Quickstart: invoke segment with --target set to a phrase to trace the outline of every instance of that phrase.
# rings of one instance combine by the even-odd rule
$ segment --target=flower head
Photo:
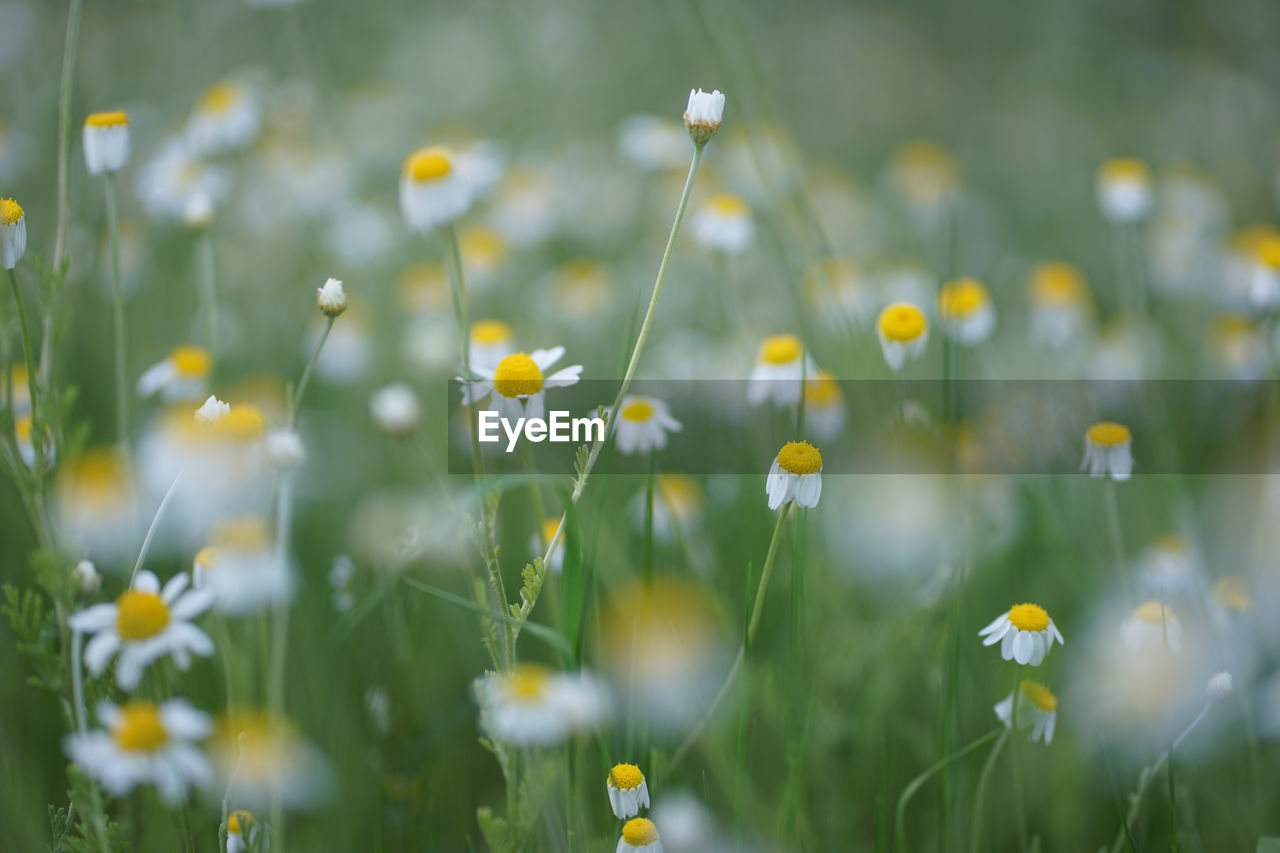
[[[489,673],[477,681],[476,694],[481,707],[481,724],[494,737],[505,742],[527,746],[554,745],[574,734],[592,728],[602,720],[608,709],[608,696],[594,678],[584,673],[557,672],[537,664],[521,663],[509,672],[501,674]]]
[[[404,160],[400,185],[400,202],[402,214],[411,229],[423,232],[453,223],[466,212],[473,202],[473,189],[456,167],[454,154],[443,146],[429,146],[416,151]]]
[[[922,310],[909,302],[894,302],[882,310],[877,321],[877,333],[886,362],[891,370],[900,370],[908,360],[913,360],[923,354],[928,338],[928,322]]]
[[[986,339],[994,328],[996,321],[995,310],[986,286],[975,278],[965,277],[946,282],[941,288],[938,298],[938,313],[942,327],[949,337],[963,344],[972,345]]]
[[[606,776],[606,787],[612,809],[618,819],[624,820],[637,816],[641,807],[648,808],[651,803],[646,779],[638,766],[624,763],[615,765]]]
[[[317,307],[328,317],[335,318],[342,314],[347,308],[347,300],[342,281],[332,278],[328,278],[323,286],[317,290]]]
[[[1149,600],[1136,607],[1121,624],[1121,640],[1125,647],[1133,651],[1144,652],[1170,652],[1175,654],[1181,652],[1182,623],[1172,609],[1163,601]]]
[[[564,355],[564,347],[558,346],[553,348],[535,350],[531,353],[514,352],[501,359],[492,370],[473,364],[473,371],[481,378],[477,381],[458,380],[464,383],[462,405],[469,405],[487,399],[490,406],[499,411],[500,416],[514,419],[522,417],[540,418],[545,416],[545,391],[550,388],[570,386],[578,382],[582,369],[581,365],[568,366],[550,374],[545,373]]]
[[[1117,482],[1128,480],[1132,474],[1133,464],[1130,429],[1116,422],[1103,421],[1091,425],[1086,433],[1084,458],[1081,465],[1081,470],[1087,470],[1090,476],[1095,478],[1108,477]]]
[[[0,199],[0,266],[7,270],[13,270],[26,252],[27,232],[23,208],[14,200],[10,198]]]
[[[228,80],[213,84],[200,95],[186,124],[184,136],[192,151],[201,156],[247,148],[257,137],[261,123],[261,109],[254,92],[247,84]]]
[[[1031,337],[1034,342],[1041,343],[1051,348],[1061,348],[1077,338],[1088,328],[1093,316],[1092,299],[1083,275],[1077,267],[1064,261],[1048,261],[1040,264],[1034,268],[1028,280],[1028,291],[1031,314]]]
[[[213,358],[207,349],[191,344],[182,344],[170,351],[166,358],[148,368],[138,380],[137,391],[141,396],[148,397],[160,393],[166,401],[199,399],[204,393],[213,368]]]
[[[778,406],[792,406],[799,402],[802,392],[801,382],[803,377],[817,375],[818,370],[809,357],[802,342],[794,334],[777,334],[765,338],[760,347],[748,381],[748,403],[756,406],[769,400]]]
[[[627,455],[648,453],[666,446],[668,432],[679,432],[683,427],[671,415],[666,403],[656,398],[633,395],[629,395],[621,401],[615,426],[617,447],[620,452]]]
[[[239,616],[257,612],[275,605],[287,604],[292,600],[295,585],[292,567],[287,559],[277,553],[271,524],[262,516],[246,515],[223,520],[214,527],[207,545],[198,552],[193,563],[192,571],[195,587],[212,593],[214,611],[231,616]]]
[[[1006,727],[1012,729],[1016,718],[1017,729],[1031,728],[1030,738],[1032,742],[1040,740],[1047,745],[1052,741],[1055,728],[1058,703],[1057,697],[1043,684],[1030,680],[1022,680],[1016,690],[994,707],[995,714]],[[1013,705],[1017,703],[1016,713]]]
[[[692,223],[694,239],[703,247],[729,254],[737,254],[749,247],[754,235],[754,227],[750,206],[744,198],[735,194],[719,193],[711,197],[695,216]]]
[[[1099,204],[1105,217],[1114,223],[1131,223],[1145,218],[1151,206],[1151,176],[1149,168],[1142,160],[1132,157],[1117,157],[1106,160],[1098,169],[1096,187]]]
[[[775,510],[792,500],[802,507],[816,507],[822,491],[821,473],[822,469],[822,457],[819,449],[805,441],[792,441],[784,444],[775,458],[766,481],[766,490],[770,510]]]
[[[412,388],[404,382],[395,382],[381,388],[371,394],[369,402],[370,415],[375,425],[384,432],[393,435],[407,435],[417,427],[421,417],[420,404]]]
[[[700,89],[691,90],[684,118],[686,128],[696,145],[705,145],[717,132],[722,122],[725,103],[725,96],[718,89],[708,93]]]
[[[622,832],[615,853],[632,853],[636,850],[640,853],[663,853],[664,849],[655,824],[650,819],[637,817],[630,820],[623,826]]]
[[[127,163],[130,152],[129,122],[127,114],[122,111],[92,113],[86,118],[83,129],[83,146],[87,170],[92,176],[119,171]]]
[[[1015,605],[994,620],[978,633],[984,638],[983,645],[987,647],[1001,642],[1001,653],[1004,660],[1015,660],[1018,664],[1036,666],[1040,665],[1051,649],[1055,641],[1064,645],[1065,640],[1045,609],[1035,604],[1024,603]]]

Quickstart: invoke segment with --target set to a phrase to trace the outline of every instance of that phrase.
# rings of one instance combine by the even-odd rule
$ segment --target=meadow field
[[[1280,52],[1280,8],[1261,0],[1004,3],[722,0],[437,2],[306,0],[0,0],[0,851],[195,853],[458,851],[593,853],[1124,851],[1280,853]]]

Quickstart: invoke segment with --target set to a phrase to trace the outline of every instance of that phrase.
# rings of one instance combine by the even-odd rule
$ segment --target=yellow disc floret
[[[98,112],[89,114],[85,121],[85,127],[106,127],[127,126],[129,123],[127,115],[124,111],[111,111],[107,112]]]
[[[260,437],[266,433],[266,419],[257,407],[247,404],[233,406],[230,411],[221,416],[213,425],[220,434],[236,440],[247,441]]]
[[[1163,624],[1173,616],[1172,611],[1160,601],[1153,600],[1145,602],[1135,609],[1132,617],[1146,624],[1159,625]]]
[[[241,99],[242,91],[238,85],[228,82],[222,82],[209,87],[200,97],[197,104],[197,109],[202,112],[217,114],[225,113]]]
[[[634,764],[616,764],[608,775],[608,782],[615,788],[628,790],[638,788],[644,781],[644,777],[639,767]]]
[[[471,338],[473,342],[483,345],[495,345],[511,340],[513,336],[510,326],[502,321],[490,319],[484,319],[473,323],[471,329]]]
[[[551,670],[538,664],[521,663],[504,677],[504,686],[506,694],[513,700],[524,702],[536,701],[546,695],[551,681]]]
[[[1131,441],[1130,429],[1118,423],[1105,421],[1093,424],[1087,431],[1087,439],[1090,443],[1102,447],[1115,447]]]
[[[907,303],[896,303],[885,308],[879,316],[878,327],[880,334],[887,340],[903,343],[917,340],[927,329],[927,321],[923,312],[917,306]]]
[[[138,641],[150,638],[160,633],[170,622],[170,612],[168,607],[159,595],[131,589],[122,594],[117,600],[116,631],[124,641]]]
[[[1253,609],[1254,603],[1245,579],[1239,575],[1225,575],[1215,583],[1212,590],[1215,600],[1224,608],[1241,612],[1247,612]]]
[[[803,344],[796,336],[789,334],[772,335],[764,340],[761,346],[759,356],[761,361],[775,365],[788,364],[799,360],[803,353]]]
[[[222,521],[213,528],[211,540],[217,548],[243,551],[262,550],[268,548],[273,540],[272,529],[267,520],[259,516],[250,515]]]
[[[1043,684],[1030,680],[1023,680],[1020,686],[1023,694],[1039,711],[1050,712],[1057,710],[1058,701],[1055,695]]]
[[[128,752],[153,752],[164,746],[168,741],[168,735],[161,719],[157,706],[150,702],[138,701],[130,701],[119,708],[119,718],[111,730],[112,737],[121,749]]]
[[[1043,305],[1074,305],[1085,301],[1089,294],[1083,277],[1078,268],[1068,262],[1052,261],[1040,264],[1032,272],[1029,283],[1032,299],[1037,303]]]
[[[820,472],[822,468],[822,459],[820,451],[812,445],[805,441],[793,441],[785,444],[778,453],[777,460],[780,467],[787,472],[798,475],[806,475]]]
[[[541,530],[542,540],[545,545],[549,545],[555,536],[559,528],[561,519],[558,517],[551,517],[544,520]]]
[[[939,313],[944,317],[959,319],[969,317],[987,305],[990,301],[986,287],[977,279],[966,277],[947,282],[940,290],[938,301]]]
[[[620,412],[620,416],[625,420],[638,423],[646,423],[653,415],[656,409],[651,402],[643,398],[636,398],[628,403]]]
[[[622,838],[625,843],[634,847],[649,845],[658,840],[658,834],[655,824],[647,818],[634,818],[625,824],[622,831]]]
[[[541,370],[532,357],[522,351],[507,356],[500,361],[495,370],[493,383],[495,391],[505,397],[512,398],[536,394],[543,389],[544,378]]]
[[[1146,163],[1136,157],[1117,157],[1106,160],[1099,168],[1099,178],[1105,182],[1117,181],[1133,182],[1147,184],[1150,180],[1150,171]]]
[[[453,168],[450,151],[442,146],[429,146],[416,151],[405,160],[404,167],[405,176],[417,182],[429,182],[447,178],[451,173]]]
[[[252,813],[246,810],[238,810],[233,812],[228,816],[227,825],[227,832],[231,835],[241,835],[248,829],[252,827],[254,820]]]
[[[9,226],[13,225],[22,220],[24,214],[23,209],[16,201],[11,198],[0,199],[0,225]]]
[[[1050,617],[1045,609],[1035,604],[1027,603],[1013,605],[1009,612],[1009,620],[1016,629],[1035,633],[1046,630],[1050,623]]]
[[[719,216],[729,218],[746,216],[749,212],[749,205],[742,197],[727,193],[720,193],[711,197],[708,203],[709,207]]]
[[[819,370],[816,375],[805,382],[804,397],[806,403],[820,407],[825,407],[839,403],[842,397],[839,383],[827,371]]]
[[[208,375],[212,367],[212,357],[208,351],[200,347],[190,344],[177,346],[169,355],[169,361],[178,375],[184,378],[203,378]]]

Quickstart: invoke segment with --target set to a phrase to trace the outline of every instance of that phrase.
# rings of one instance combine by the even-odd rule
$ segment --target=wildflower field
[[[1035,4],[686,0],[433,3],[261,0],[191,3],[0,0],[0,850],[62,853],[332,851],[712,851],[1179,851],[1280,853],[1280,99],[1279,9],[1258,0]]]

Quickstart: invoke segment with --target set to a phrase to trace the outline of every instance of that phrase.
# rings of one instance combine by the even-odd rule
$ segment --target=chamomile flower
[[[173,699],[158,705],[145,701],[133,700],[119,706],[104,702],[97,707],[97,715],[104,729],[71,734],[64,741],[64,749],[69,757],[113,796],[122,797],[140,785],[152,784],[165,802],[174,804],[182,800],[190,787],[209,787],[213,781],[213,772],[208,758],[197,744],[209,734],[211,727],[209,718],[182,699]]]
[[[1105,218],[1114,223],[1130,223],[1142,220],[1149,212],[1152,200],[1151,175],[1149,168],[1142,160],[1131,157],[1118,157],[1107,160],[1099,167],[1096,179],[1096,190],[1099,204]]]
[[[206,163],[192,153],[186,143],[179,139],[171,139],[162,145],[158,153],[139,170],[136,179],[136,191],[144,209],[151,216],[185,222],[196,202],[210,210],[216,208],[229,189],[229,179],[221,168]],[[206,221],[212,214],[200,217]]]
[[[739,254],[750,245],[754,235],[754,226],[748,202],[738,194],[720,193],[712,196],[696,214],[692,223],[694,239],[704,248],[729,254]]]
[[[483,319],[472,323],[470,335],[470,354],[473,370],[477,368],[492,370],[507,356],[515,352],[514,333],[507,323],[494,319]]]
[[[801,383],[803,377],[817,375],[817,369],[799,338],[791,334],[778,334],[766,338],[761,344],[748,381],[748,402],[754,406],[769,401],[778,406],[792,406],[798,404],[802,392]]]
[[[561,520],[559,516],[553,516],[543,520],[539,531],[532,536],[530,542],[530,552],[532,556],[541,558],[546,552],[558,530]],[[566,543],[566,538],[563,533],[556,548],[551,554],[547,566],[554,574],[559,574],[563,571]]]
[[[616,427],[616,448],[625,455],[643,454],[666,447],[668,433],[681,431],[682,425],[671,416],[666,403],[656,398],[636,395],[629,395],[620,402]]]
[[[637,817],[630,820],[623,826],[622,832],[615,853],[663,853],[664,849],[655,824],[650,819]]]
[[[1260,325],[1254,319],[1242,314],[1224,314],[1214,319],[1210,326],[1206,339],[1208,354],[1216,373],[1231,379],[1245,381],[1255,381],[1265,377],[1270,368],[1271,358],[1265,335]]]
[[[490,220],[495,228],[515,247],[529,247],[543,242],[560,226],[566,205],[563,179],[550,168],[533,165],[523,165],[508,172],[498,187],[491,206]]]
[[[245,83],[227,80],[212,85],[200,95],[186,124],[184,136],[192,151],[202,155],[247,148],[257,137],[261,123],[261,110],[256,93]]]
[[[1212,588],[1212,603],[1221,614],[1243,614],[1252,611],[1255,605],[1248,582],[1243,576],[1236,574],[1229,574],[1217,579]]]
[[[804,386],[805,418],[805,426],[817,439],[828,440],[836,438],[843,431],[846,419],[845,398],[839,382],[824,370],[818,370],[814,376],[806,379]]]
[[[377,390],[370,395],[369,406],[370,415],[375,425],[384,432],[391,435],[406,435],[415,430],[421,419],[421,408],[414,390],[405,382],[394,382]]]
[[[1035,604],[1024,603],[1014,605],[979,632],[979,636],[984,637],[983,646],[990,646],[1000,642],[1002,658],[1006,660],[1015,660],[1018,664],[1036,666],[1043,662],[1055,642],[1065,645],[1065,640],[1045,609]]]
[[[14,200],[10,198],[0,199],[0,266],[7,270],[14,269],[25,253],[27,241],[27,229],[23,208]]]
[[[1125,481],[1130,478],[1134,464],[1132,454],[1130,429],[1118,423],[1103,421],[1091,425],[1086,433],[1084,458],[1080,470],[1087,470],[1090,476],[1095,478],[1108,477],[1117,482]]]
[[[263,834],[262,829],[251,812],[247,810],[240,809],[232,812],[227,819],[226,853],[246,853],[258,845]]]
[[[1138,563],[1138,580],[1140,588],[1160,595],[1175,595],[1193,592],[1201,586],[1195,550],[1185,536],[1171,532],[1160,535],[1143,551]]]
[[[1043,684],[1030,680],[1021,680],[1016,691],[994,706],[994,712],[1006,728],[1012,729],[1014,721],[1014,703],[1017,702],[1016,719],[1018,729],[1031,728],[1030,741],[1042,740],[1045,745],[1051,743],[1056,725],[1057,697]]]
[[[1180,620],[1166,603],[1158,600],[1150,600],[1138,606],[1125,619],[1121,626],[1121,639],[1125,647],[1131,650],[1144,652],[1157,651],[1166,651],[1177,653],[1181,651],[1182,627]]]
[[[489,405],[498,411],[500,416],[515,420],[522,417],[541,418],[545,416],[545,390],[551,388],[572,386],[578,382],[582,369],[581,365],[568,366],[546,376],[546,371],[564,355],[564,346],[535,350],[531,353],[515,352],[502,359],[492,371],[473,364],[473,371],[481,378],[475,381],[459,380],[464,383],[462,404],[469,405],[487,399]]]
[[[996,313],[987,288],[979,280],[969,277],[947,281],[940,289],[938,297],[938,315],[942,329],[949,337],[961,344],[974,345],[984,340],[990,335],[996,324]]]
[[[557,672],[537,664],[519,663],[508,673],[488,673],[476,682],[476,696],[481,706],[481,722],[484,729],[501,741],[524,746],[547,746],[556,744],[575,734],[595,727],[607,715],[608,696],[594,678],[584,673]]]
[[[846,332],[850,325],[859,331],[869,326],[874,316],[877,301],[870,276],[854,262],[844,259],[828,259],[809,268],[805,275],[805,289],[807,297],[819,315],[818,320],[841,332]]]
[[[443,146],[431,146],[419,149],[407,157],[403,165],[399,194],[401,211],[407,224],[415,231],[424,232],[453,223],[472,205],[472,189],[456,167],[453,153]]]
[[[35,443],[33,439],[33,416],[29,413],[18,416],[14,421],[14,435],[20,458],[28,468],[34,468],[37,463],[37,457]],[[47,425],[41,425],[45,437],[44,446],[46,465],[51,462],[54,449]]]
[[[506,241],[500,232],[492,228],[483,226],[473,226],[459,232],[459,247],[466,276],[468,289],[477,292],[483,292],[490,288],[503,268],[508,255],[508,247]]]
[[[209,657],[215,649],[208,636],[190,621],[210,607],[214,598],[213,593],[202,590],[187,590],[189,579],[185,573],[174,575],[162,589],[154,573],[143,569],[136,576],[131,587],[119,596],[114,603],[96,604],[69,617],[68,626],[77,633],[93,635],[85,647],[84,664],[94,677],[101,675],[112,658],[118,656],[117,683],[128,692],[137,686],[145,669],[153,662],[171,656],[178,668],[184,670],[189,666],[192,654]]]
[[[29,375],[25,363],[19,362],[14,364],[10,370],[8,379],[9,383],[9,391],[11,396],[8,402],[12,409],[14,415],[18,416],[29,413],[31,409],[30,388],[28,380]]]
[[[241,616],[292,601],[295,585],[292,567],[287,558],[277,552],[271,524],[259,515],[226,519],[215,526],[206,547],[197,553],[192,572],[196,589],[206,591],[212,596],[212,606],[216,612],[231,616]]]
[[[265,807],[275,799],[291,808],[308,808],[324,801],[332,791],[332,776],[327,760],[299,731],[289,719],[257,709],[236,707],[228,710],[215,724],[208,747],[220,788],[231,801],[254,807]]]
[[[67,543],[94,555],[100,564],[110,565],[123,561],[131,551],[136,551],[137,489],[133,473],[123,457],[113,449],[90,448],[60,467],[55,493],[55,507],[58,532]]]
[[[330,276],[323,286],[317,289],[317,306],[322,313],[331,318],[335,318],[343,313],[347,307],[347,298],[343,286],[343,282]]]
[[[688,535],[697,528],[704,501],[703,493],[697,481],[687,475],[674,473],[658,473],[655,481],[652,525],[654,538],[662,542],[671,542]],[[643,531],[647,509],[647,489],[641,488],[629,504],[629,514],[637,531]]]
[[[1051,261],[1037,265],[1028,279],[1031,321],[1031,338],[1033,342],[1053,348],[1061,348],[1083,335],[1087,330],[1093,318],[1093,303],[1082,273],[1072,264],[1061,261]]]
[[[638,766],[624,763],[615,765],[606,776],[606,788],[613,812],[618,819],[625,820],[636,816],[641,808],[649,808],[650,798],[646,779]]]
[[[83,129],[83,144],[86,166],[90,175],[97,175],[119,171],[128,161],[130,151],[129,120],[127,114],[122,111],[92,113],[86,118]]]
[[[166,358],[146,370],[138,380],[137,391],[142,397],[149,397],[159,393],[167,401],[198,399],[204,396],[213,366],[212,355],[204,348],[190,344],[184,344],[172,349]]]
[[[699,88],[690,92],[684,119],[686,128],[696,145],[704,145],[711,139],[721,126],[725,104],[725,95],[718,90],[707,93]]]
[[[813,508],[817,506],[822,490],[821,472],[822,468],[822,457],[819,449],[805,441],[791,441],[783,445],[773,462],[766,483],[769,510],[777,510],[792,499],[801,507]]]
[[[907,361],[916,359],[924,352],[928,338],[928,322],[922,310],[909,302],[894,302],[882,310],[877,321],[877,333],[885,360],[890,369],[896,371],[901,369]]]
[[[929,217],[936,215],[942,204],[953,196],[959,184],[959,169],[951,153],[941,145],[928,140],[912,140],[903,144],[895,151],[888,170],[889,184],[908,209],[918,215]]]

